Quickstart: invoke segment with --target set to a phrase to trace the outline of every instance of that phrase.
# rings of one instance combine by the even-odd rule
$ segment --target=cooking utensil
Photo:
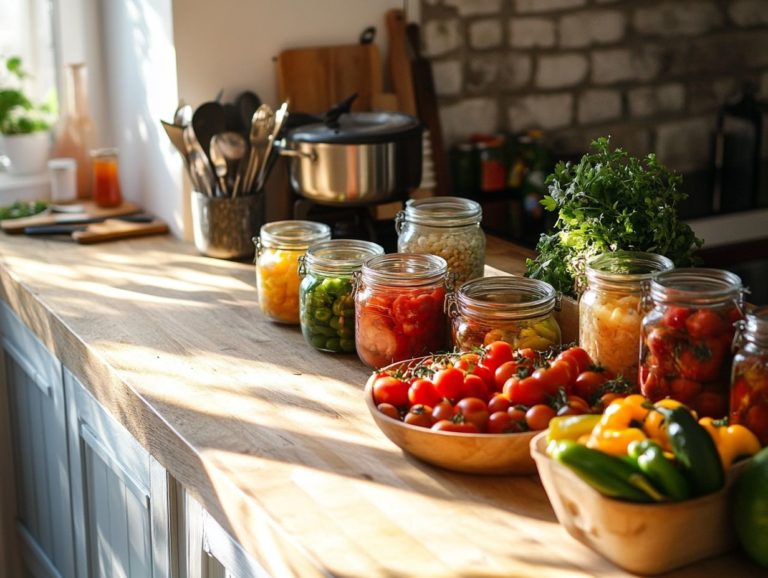
[[[228,170],[227,161],[221,148],[219,134],[212,136],[209,149],[210,156],[216,176],[218,184],[218,189],[222,196],[227,196],[228,192],[226,178]]]
[[[245,139],[241,134],[232,131],[228,131],[217,135],[218,145],[227,163],[228,174],[233,176],[233,183],[229,191],[233,192],[240,187],[241,171],[240,169],[242,160],[248,153],[248,145]]]
[[[280,147],[280,154],[291,157],[290,170],[291,183],[296,193],[320,204],[333,205],[363,205],[392,200],[404,196],[418,185],[421,179],[422,159],[422,126],[416,118],[401,113],[375,112],[342,114],[338,121],[338,126],[319,123],[297,128],[289,131]]]
[[[274,144],[287,120],[288,114],[288,101],[284,101],[275,114],[275,118],[274,125],[271,132],[268,137],[268,141],[263,160],[259,163],[259,167],[256,180],[256,191],[261,190],[268,175],[272,165],[270,162],[272,155]]]
[[[38,225],[28,226],[23,229],[23,233],[27,235],[46,235],[69,234],[79,231],[85,231],[89,225],[97,223],[102,223],[108,220],[116,220],[133,223],[150,223],[156,220],[154,216],[143,213],[132,215],[127,215],[111,217],[98,217],[84,218],[75,223],[65,223],[45,225]]]
[[[210,142],[213,135],[226,131],[226,114],[222,105],[218,102],[206,102],[198,107],[194,112],[192,119],[192,126],[194,130],[194,134],[206,158],[210,160]]]
[[[246,194],[251,191],[260,163],[264,161],[263,157],[269,136],[274,128],[275,114],[271,107],[266,104],[261,104],[252,117],[251,128],[249,139],[251,147],[243,181],[242,193]]]
[[[174,125],[181,127],[185,127],[189,125],[192,121],[193,113],[192,107],[180,100],[177,108],[174,114]]]
[[[168,123],[168,122],[161,120],[161,123],[169,139],[173,145],[186,161],[187,151],[184,141],[183,134],[184,127],[180,125]]]
[[[251,123],[253,115],[258,108],[262,104],[261,100],[257,94],[251,91],[244,91],[237,96],[233,104],[239,117],[243,129],[241,132],[247,133],[247,130]]]
[[[118,207],[110,208],[97,207],[93,201],[84,201],[80,204],[84,209],[78,213],[56,213],[52,212],[14,219],[0,220],[0,227],[6,234],[18,234],[23,232],[26,227],[40,225],[70,224],[87,223],[93,222],[93,219],[98,219],[135,214],[141,212],[141,208],[129,202],[125,202]]]
[[[187,155],[189,167],[189,174],[195,189],[209,196],[213,196],[213,181],[214,177],[211,167],[199,141],[198,141],[192,124],[183,129],[184,143],[188,151]]]

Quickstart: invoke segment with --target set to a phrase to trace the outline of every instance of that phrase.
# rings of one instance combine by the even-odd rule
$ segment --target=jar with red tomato
[[[730,423],[743,425],[751,430],[759,439],[763,446],[768,445],[768,306],[759,308],[746,315],[745,320],[738,323],[736,340],[737,350],[734,356],[731,380],[730,413]]]
[[[561,331],[554,312],[559,308],[560,297],[551,285],[543,281],[515,276],[496,276],[473,279],[461,285],[455,294],[451,293],[447,299],[453,345],[458,349],[466,351],[498,341],[505,341],[515,349],[530,349],[541,351],[561,344]]]
[[[730,272],[716,269],[688,268],[659,273],[651,282],[645,297],[652,301],[653,307],[643,318],[641,333],[640,364],[639,379],[641,392],[652,401],[670,397],[690,406],[701,416],[722,417],[728,413],[731,365],[733,358],[731,347],[735,330],[734,324],[742,318],[742,303],[743,291],[740,277]]]
[[[355,340],[356,350],[361,360],[370,367],[382,367],[394,362],[424,355],[444,349],[446,338],[446,318],[443,308],[446,290],[447,262],[442,257],[428,254],[397,253],[372,257],[365,262],[357,276],[357,288],[355,294]]]

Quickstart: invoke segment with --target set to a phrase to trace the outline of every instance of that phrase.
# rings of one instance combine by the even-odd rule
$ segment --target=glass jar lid
[[[329,226],[318,222],[299,220],[285,220],[268,223],[262,226],[260,230],[260,236],[253,239],[255,243],[267,247],[282,249],[291,249],[295,250],[306,249],[315,242],[331,238],[331,230]]]
[[[440,227],[451,227],[476,224],[482,220],[482,209],[479,203],[469,199],[458,197],[442,196],[407,200],[404,212],[398,213],[398,222],[406,221],[412,223]]]
[[[488,319],[505,320],[516,320],[543,316],[553,311],[559,304],[558,294],[550,284],[540,280],[516,276],[479,277],[461,285],[455,298],[459,313]]]
[[[374,256],[384,254],[384,249],[379,245],[369,241],[345,239],[335,239],[317,242],[310,246],[305,256],[302,257],[304,267],[307,272],[350,274],[360,269],[365,261]]]
[[[725,270],[705,268],[682,268],[660,273],[653,278],[650,285],[650,295],[654,302],[666,304],[694,305],[703,307],[712,306],[719,306],[732,301],[740,302],[742,296],[743,288],[741,279],[735,274]]]
[[[102,158],[117,157],[119,152],[117,148],[111,147],[107,148],[100,148],[89,151],[92,158]]]
[[[616,251],[598,255],[589,260],[586,267],[586,273],[589,284],[598,288],[629,291],[641,291],[643,282],[651,280],[653,276],[661,272],[672,270],[674,266],[673,262],[665,256],[652,253],[632,251]]]
[[[379,285],[403,287],[418,287],[431,285],[439,282],[444,283],[446,278],[448,266],[446,260],[439,256],[428,254],[400,253],[394,253],[385,255],[374,256],[365,261],[361,270],[361,277],[363,282],[370,285]]]

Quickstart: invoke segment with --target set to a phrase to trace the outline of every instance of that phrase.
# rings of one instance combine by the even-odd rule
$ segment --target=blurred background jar
[[[299,297],[300,279],[298,269],[299,259],[313,243],[330,239],[331,231],[329,225],[311,221],[287,220],[268,223],[261,227],[259,237],[254,238],[256,249],[256,268],[257,288],[260,310],[272,321],[289,324],[299,324]]]
[[[643,317],[641,333],[640,389],[652,402],[669,396],[690,406],[701,416],[722,418],[728,413],[731,365],[733,358],[731,347],[734,335],[734,323],[742,318],[743,287],[740,278],[731,272],[717,269],[684,268],[659,273],[650,283],[649,297],[654,307]]]
[[[299,258],[299,273],[302,277],[299,296],[301,329],[307,343],[322,351],[337,353],[342,352],[349,353],[355,351],[354,327],[355,323],[355,313],[352,278],[354,273],[360,270],[364,261],[371,257],[384,254],[384,250],[379,244],[360,240],[336,239],[316,243],[310,246],[305,255]]]
[[[93,200],[97,206],[105,208],[116,207],[122,204],[122,197],[119,179],[118,152],[116,148],[104,148],[102,149],[97,149],[91,152],[92,168],[93,173],[92,194]]]
[[[422,199],[407,201],[404,211],[398,213],[395,221],[398,234],[398,253],[421,253],[438,255],[447,261],[449,272],[456,274],[455,284],[458,285],[470,279],[483,276],[485,260],[485,235],[480,225],[482,218],[482,210],[478,202],[458,197],[431,197]]]
[[[650,305],[642,300],[643,284],[649,282],[655,274],[675,268],[673,262],[664,256],[643,252],[617,251],[596,256],[589,261],[586,268],[587,287],[579,302],[579,345],[587,351],[594,362],[616,375],[623,375],[631,384],[637,384],[640,355],[640,335],[642,320]]]
[[[735,343],[737,350],[734,356],[731,377],[730,413],[730,423],[743,425],[750,429],[759,439],[763,446],[768,445],[768,305],[754,310],[746,315],[745,319],[737,324],[737,332]]]
[[[559,297],[552,286],[543,281],[515,276],[499,276],[469,280],[447,299],[453,345],[464,352],[500,340],[508,343],[514,348],[530,348],[541,351],[561,344],[561,331],[554,313],[559,307]]]
[[[369,367],[378,368],[395,362],[444,350],[447,335],[444,308],[448,264],[444,258],[435,255],[397,253],[373,257],[364,263],[358,276],[358,283],[355,295],[355,339],[358,356]]]

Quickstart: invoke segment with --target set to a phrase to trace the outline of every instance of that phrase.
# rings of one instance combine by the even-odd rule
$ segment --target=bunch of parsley
[[[623,149],[610,150],[610,138],[600,138],[592,142],[593,153],[585,154],[577,164],[559,162],[547,179],[548,194],[540,201],[547,211],[559,211],[552,234],[542,234],[537,245],[537,258],[527,260],[527,276],[546,281],[565,294],[576,297],[585,287],[585,264],[591,257],[606,252],[620,250],[644,251],[665,255],[679,267],[695,264],[694,252],[702,243],[689,226],[678,219],[677,205],[686,195],[678,190],[682,179],[661,165],[652,153],[643,159],[631,157]]]

